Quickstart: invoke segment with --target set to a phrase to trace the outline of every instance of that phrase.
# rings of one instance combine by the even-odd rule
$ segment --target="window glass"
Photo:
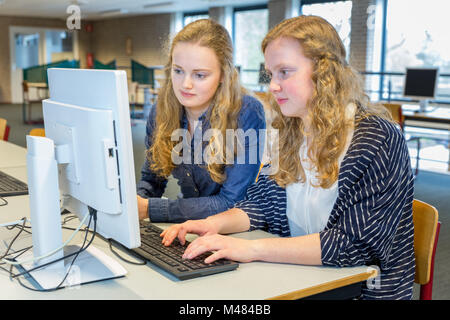
[[[184,17],[183,22],[183,26],[185,26],[190,23],[200,19],[208,19],[209,17],[210,16],[206,13],[201,13],[197,14],[186,14]]]
[[[449,39],[450,21],[448,17],[448,13],[442,0],[427,0],[426,3],[422,0],[389,0],[387,9],[386,32],[385,59],[385,72],[399,72],[404,73],[407,67],[438,67],[441,74],[450,73],[450,43]],[[440,77],[438,83],[437,98],[441,100],[450,100],[450,77]],[[391,90],[394,96],[400,97],[403,90],[404,76],[393,77],[391,79]]]
[[[335,28],[342,40],[344,44],[346,51],[348,60],[349,54],[350,43],[351,21],[352,1],[336,1],[338,2],[319,3],[315,4],[303,5],[302,4],[301,11],[303,15],[314,15],[319,16],[325,19]]]
[[[74,59],[73,50],[73,34],[74,33],[60,30],[52,30],[50,31],[46,31],[46,51],[47,57],[46,61],[49,63],[64,60],[70,60]]]
[[[15,42],[16,68],[22,69],[38,65],[39,63],[39,33],[34,34],[15,34]]]
[[[234,36],[235,65],[240,67],[240,77],[243,85],[251,89],[258,89],[259,72],[260,64],[264,62],[264,57],[261,51],[261,43],[268,30],[268,9],[266,8],[241,11],[235,11],[234,16],[235,29]]]

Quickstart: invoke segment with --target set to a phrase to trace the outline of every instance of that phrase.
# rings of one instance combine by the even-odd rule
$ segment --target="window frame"
[[[186,25],[185,22],[185,18],[188,17],[202,15],[208,15],[209,18],[209,11],[202,10],[200,11],[191,11],[183,12],[182,23],[182,25],[183,29]]]

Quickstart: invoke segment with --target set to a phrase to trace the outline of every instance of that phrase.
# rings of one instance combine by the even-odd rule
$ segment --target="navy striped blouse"
[[[415,261],[413,244],[414,234],[412,215],[412,207],[414,183],[407,146],[402,132],[393,124],[377,117],[370,117],[361,120],[356,128],[349,148],[341,164],[338,180],[338,196],[324,230],[319,233],[321,244],[321,259],[323,265],[341,267],[363,265],[377,266],[382,273],[376,282],[369,285],[363,284],[361,299],[411,299],[415,273]],[[251,229],[261,229],[285,237],[291,235],[286,214],[286,191],[266,176],[260,176],[257,182],[249,188],[245,199],[235,205],[246,212],[250,219]]]

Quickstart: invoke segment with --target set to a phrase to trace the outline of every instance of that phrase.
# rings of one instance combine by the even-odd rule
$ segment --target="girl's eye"
[[[280,69],[278,72],[279,78],[282,79],[286,79],[290,77],[292,73],[293,70],[289,69]]]
[[[206,76],[206,74],[201,73],[197,73],[195,74],[196,78],[200,79],[204,79]]]
[[[174,68],[173,71],[175,74],[182,74],[182,70],[178,68]]]

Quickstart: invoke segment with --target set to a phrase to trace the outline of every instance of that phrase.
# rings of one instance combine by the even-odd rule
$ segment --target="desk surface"
[[[129,272],[125,277],[47,293],[33,292],[22,287],[15,281],[11,281],[6,271],[0,270],[0,299],[174,299],[199,299],[203,300],[220,299],[296,299],[340,287],[364,281],[371,277],[376,275],[376,270],[365,266],[346,268],[340,268],[259,262],[241,263],[237,270],[184,281],[179,281],[158,268],[148,263],[142,266],[128,264],[117,259],[109,249],[107,242],[97,237],[92,244],[119,262]],[[28,196],[7,197],[9,205],[0,207],[0,224],[5,222],[14,221],[24,216],[29,217],[29,203]],[[9,230],[3,227],[0,230],[0,253],[4,251],[4,241],[9,241],[17,233],[17,229]],[[233,236],[251,239],[274,237],[271,234],[261,231],[238,233]],[[26,167],[11,166],[2,170],[25,181],[26,177]],[[26,235],[17,243],[19,249],[31,244],[31,235]],[[71,243],[79,245],[82,241],[82,234],[78,234]],[[70,235],[72,231],[63,230],[65,240]],[[170,224],[157,224],[164,228]],[[126,257],[127,253],[121,252]],[[196,236],[190,235],[191,239]]]
[[[407,120],[430,121],[450,125],[450,108],[442,107],[428,107],[426,112],[419,112],[419,106],[406,104],[402,106],[402,111],[406,121]]]
[[[26,152],[27,152],[26,148],[21,147],[7,141],[0,140],[0,169],[11,167],[15,167],[26,166]]]

